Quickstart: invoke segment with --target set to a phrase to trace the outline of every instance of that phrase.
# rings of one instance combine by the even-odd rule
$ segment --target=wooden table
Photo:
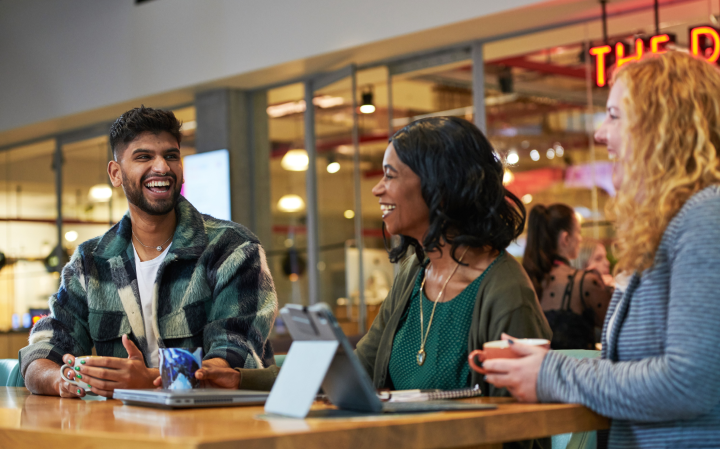
[[[564,404],[518,404],[507,398],[484,398],[466,400],[499,403],[498,410],[431,413],[423,414],[323,418],[316,415],[336,412],[330,407],[317,403],[313,409],[314,416],[305,420],[266,417],[262,407],[237,407],[170,411],[124,405],[118,400],[92,401],[31,395],[25,388],[0,387],[0,447],[16,449],[30,447],[47,449],[122,448],[140,449],[183,448],[231,448],[254,449],[289,448],[420,448],[499,447],[501,442],[537,438],[556,434],[607,428],[610,421],[581,406]]]

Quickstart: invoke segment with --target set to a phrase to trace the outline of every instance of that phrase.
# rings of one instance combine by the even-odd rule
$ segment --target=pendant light
[[[361,95],[362,100],[360,108],[360,112],[364,114],[370,114],[375,112],[376,108],[373,102],[373,92],[371,86],[367,86],[363,91]]]

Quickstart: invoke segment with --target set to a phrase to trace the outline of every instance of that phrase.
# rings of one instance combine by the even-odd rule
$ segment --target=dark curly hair
[[[421,194],[429,209],[429,227],[422,244],[413,238],[401,234],[399,245],[389,249],[390,260],[395,263],[404,256],[409,246],[413,246],[419,259],[423,261],[425,251],[441,250],[444,245],[451,244],[451,257],[457,262],[456,251],[460,245],[503,250],[522,233],[525,224],[526,212],[523,203],[503,186],[504,168],[484,134],[472,123],[456,117],[431,117],[415,121],[400,130],[390,139],[400,160],[419,176],[421,183]]]
[[[143,105],[141,107],[132,109],[124,113],[111,125],[110,132],[110,144],[113,152],[113,156],[116,161],[118,160],[118,154],[131,142],[141,134],[145,132],[150,132],[154,134],[158,134],[165,131],[171,134],[177,141],[179,146],[183,135],[180,133],[181,123],[175,116],[173,112],[164,110],[148,108]]]

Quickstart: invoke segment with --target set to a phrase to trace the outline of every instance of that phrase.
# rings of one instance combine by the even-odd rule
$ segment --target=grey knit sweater
[[[711,186],[694,195],[671,221],[664,233],[652,268],[633,276],[624,294],[619,292],[613,298],[608,311],[602,336],[603,350],[601,359],[574,360],[550,350],[542,365],[537,384],[538,399],[542,402],[563,402],[580,403],[612,419],[609,447],[614,448],[694,448],[720,447],[720,186]]]

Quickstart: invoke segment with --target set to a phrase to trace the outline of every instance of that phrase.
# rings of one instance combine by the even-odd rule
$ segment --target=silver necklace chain
[[[169,241],[170,241],[173,236],[172,234],[166,241],[156,247],[153,248],[162,253],[163,249],[163,246]],[[137,241],[144,247],[148,248],[152,248],[154,247],[146,245],[133,233],[135,232],[131,230],[132,234]]]

